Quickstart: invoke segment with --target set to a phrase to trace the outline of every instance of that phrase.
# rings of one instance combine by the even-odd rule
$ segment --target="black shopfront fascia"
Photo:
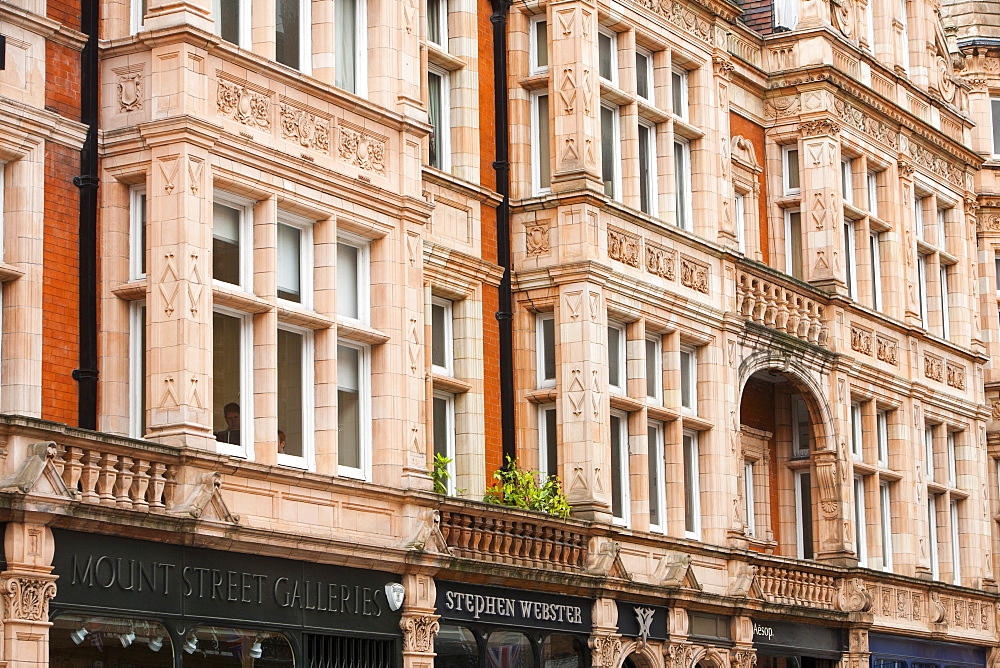
[[[542,643],[549,637],[555,635],[574,636],[579,639],[586,665],[590,665],[588,639],[592,629],[592,599],[544,593],[527,590],[502,588],[443,581],[436,581],[436,612],[440,617],[440,625],[455,625],[470,630],[475,637],[479,652],[479,667],[487,668],[491,665],[487,656],[488,640],[493,633],[508,631],[523,633],[530,641],[536,667],[542,664],[540,660]]]
[[[159,620],[171,633],[175,648],[195,626],[221,626],[283,633],[291,643],[297,666],[308,665],[302,649],[305,634],[348,636],[392,641],[397,667],[401,662],[400,610],[391,610],[386,586],[400,582],[394,574],[276,558],[55,529],[54,575],[58,575],[57,594],[50,604],[52,618],[66,613]],[[181,652],[175,652],[175,666],[182,666]]]
[[[759,655],[793,658],[806,657],[835,660],[839,660],[846,648],[842,629],[838,628],[818,626],[805,623],[765,620],[753,620],[754,646]]]
[[[986,649],[977,646],[910,638],[888,634],[870,633],[869,638],[870,662],[872,668],[986,668]]]

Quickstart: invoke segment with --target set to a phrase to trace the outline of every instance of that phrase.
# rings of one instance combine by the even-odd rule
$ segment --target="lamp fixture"
[[[164,639],[162,635],[158,635],[158,636],[148,641],[148,647],[152,652],[157,652],[161,649],[163,645]]]
[[[85,627],[83,624],[79,629],[74,631],[70,633],[70,637],[74,644],[78,645],[89,635],[89,631]]]
[[[259,639],[256,639],[249,650],[249,657],[256,659],[261,658],[263,652],[261,642]]]
[[[192,631],[185,639],[183,645],[183,650],[187,653],[192,655],[198,646],[198,639]]]
[[[130,630],[128,633],[120,635],[119,638],[121,643],[124,648],[128,648],[134,641],[136,636],[133,630]]]

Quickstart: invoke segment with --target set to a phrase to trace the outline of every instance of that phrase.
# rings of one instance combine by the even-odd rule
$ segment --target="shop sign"
[[[487,587],[458,583],[437,581],[436,612],[445,619],[531,628],[567,631],[590,632],[592,600],[582,598],[561,596],[521,590]]]
[[[312,628],[363,631],[399,635],[400,610],[403,592],[397,575],[328,565],[54,529],[55,544],[54,571],[59,577],[53,607],[112,611],[225,620],[229,623],[269,623]]]
[[[753,620],[754,644],[758,652],[766,655],[805,656],[824,658],[838,658],[844,648],[843,635],[840,629],[806,624],[764,620]]]
[[[665,640],[667,636],[667,607],[646,605],[622,601],[618,601],[618,632],[626,637],[648,640]]]

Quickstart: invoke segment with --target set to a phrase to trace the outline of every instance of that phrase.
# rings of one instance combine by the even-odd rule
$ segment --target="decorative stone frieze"
[[[640,264],[640,242],[639,238],[624,231],[610,227],[608,229],[608,253],[610,258],[632,267],[639,268]]]
[[[867,114],[857,107],[841,99],[837,99],[834,103],[834,107],[839,117],[849,125],[863,132],[872,138],[893,149],[897,149],[899,145],[899,136],[897,131],[882,121]]]
[[[966,371],[964,366],[950,362],[946,363],[946,381],[948,385],[962,391],[966,390]]]
[[[386,137],[374,134],[341,120],[338,124],[339,135],[338,144],[338,153],[341,159],[356,167],[382,175],[386,172],[385,155],[387,141]]]
[[[908,143],[907,150],[908,155],[917,163],[934,173],[941,175],[958,187],[964,189],[966,185],[965,173],[961,167],[911,139]]]
[[[853,325],[850,327],[851,339],[851,346],[852,350],[856,351],[868,356],[873,356],[873,335],[872,331]]]
[[[925,377],[940,382],[944,382],[944,363],[942,358],[928,354],[924,354],[924,373]]]
[[[323,153],[328,154],[330,149],[330,119],[316,111],[300,107],[283,99],[280,104],[280,124],[282,138],[295,142],[303,147]]]
[[[803,137],[822,136],[826,135],[835,136],[839,134],[840,128],[840,124],[830,119],[817,119],[799,124],[798,128]]]
[[[885,362],[894,366],[898,364],[898,344],[896,340],[880,335],[876,335],[876,356],[878,360]]]
[[[663,17],[692,36],[710,44],[714,43],[712,26],[709,22],[677,0],[639,0],[638,4]]]
[[[710,290],[709,285],[709,266],[686,256],[682,255],[680,263],[681,265],[681,284],[684,286],[705,294],[709,294]]]
[[[271,113],[270,108],[271,96],[270,92],[245,82],[224,79],[220,71],[217,89],[217,103],[218,113],[248,127],[263,130],[271,130]]]
[[[652,274],[671,281],[676,280],[676,251],[646,241],[645,248],[646,270]]]

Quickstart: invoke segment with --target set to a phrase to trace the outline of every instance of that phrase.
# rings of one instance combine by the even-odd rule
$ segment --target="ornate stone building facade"
[[[979,6],[912,0],[747,0],[476,2],[469,0],[132,0],[62,8],[53,1],[0,8],[9,65],[0,77],[4,178],[0,513],[5,529],[0,666],[271,665],[398,667],[575,666],[666,668],[984,668],[997,662],[999,528],[997,320],[1000,187],[992,182],[1000,138],[1000,49]],[[479,502],[504,455],[561,480],[573,511],[569,520]],[[74,168],[89,125],[99,158],[95,174]],[[89,196],[66,198],[72,175]],[[82,67],[82,93],[63,70]]]

